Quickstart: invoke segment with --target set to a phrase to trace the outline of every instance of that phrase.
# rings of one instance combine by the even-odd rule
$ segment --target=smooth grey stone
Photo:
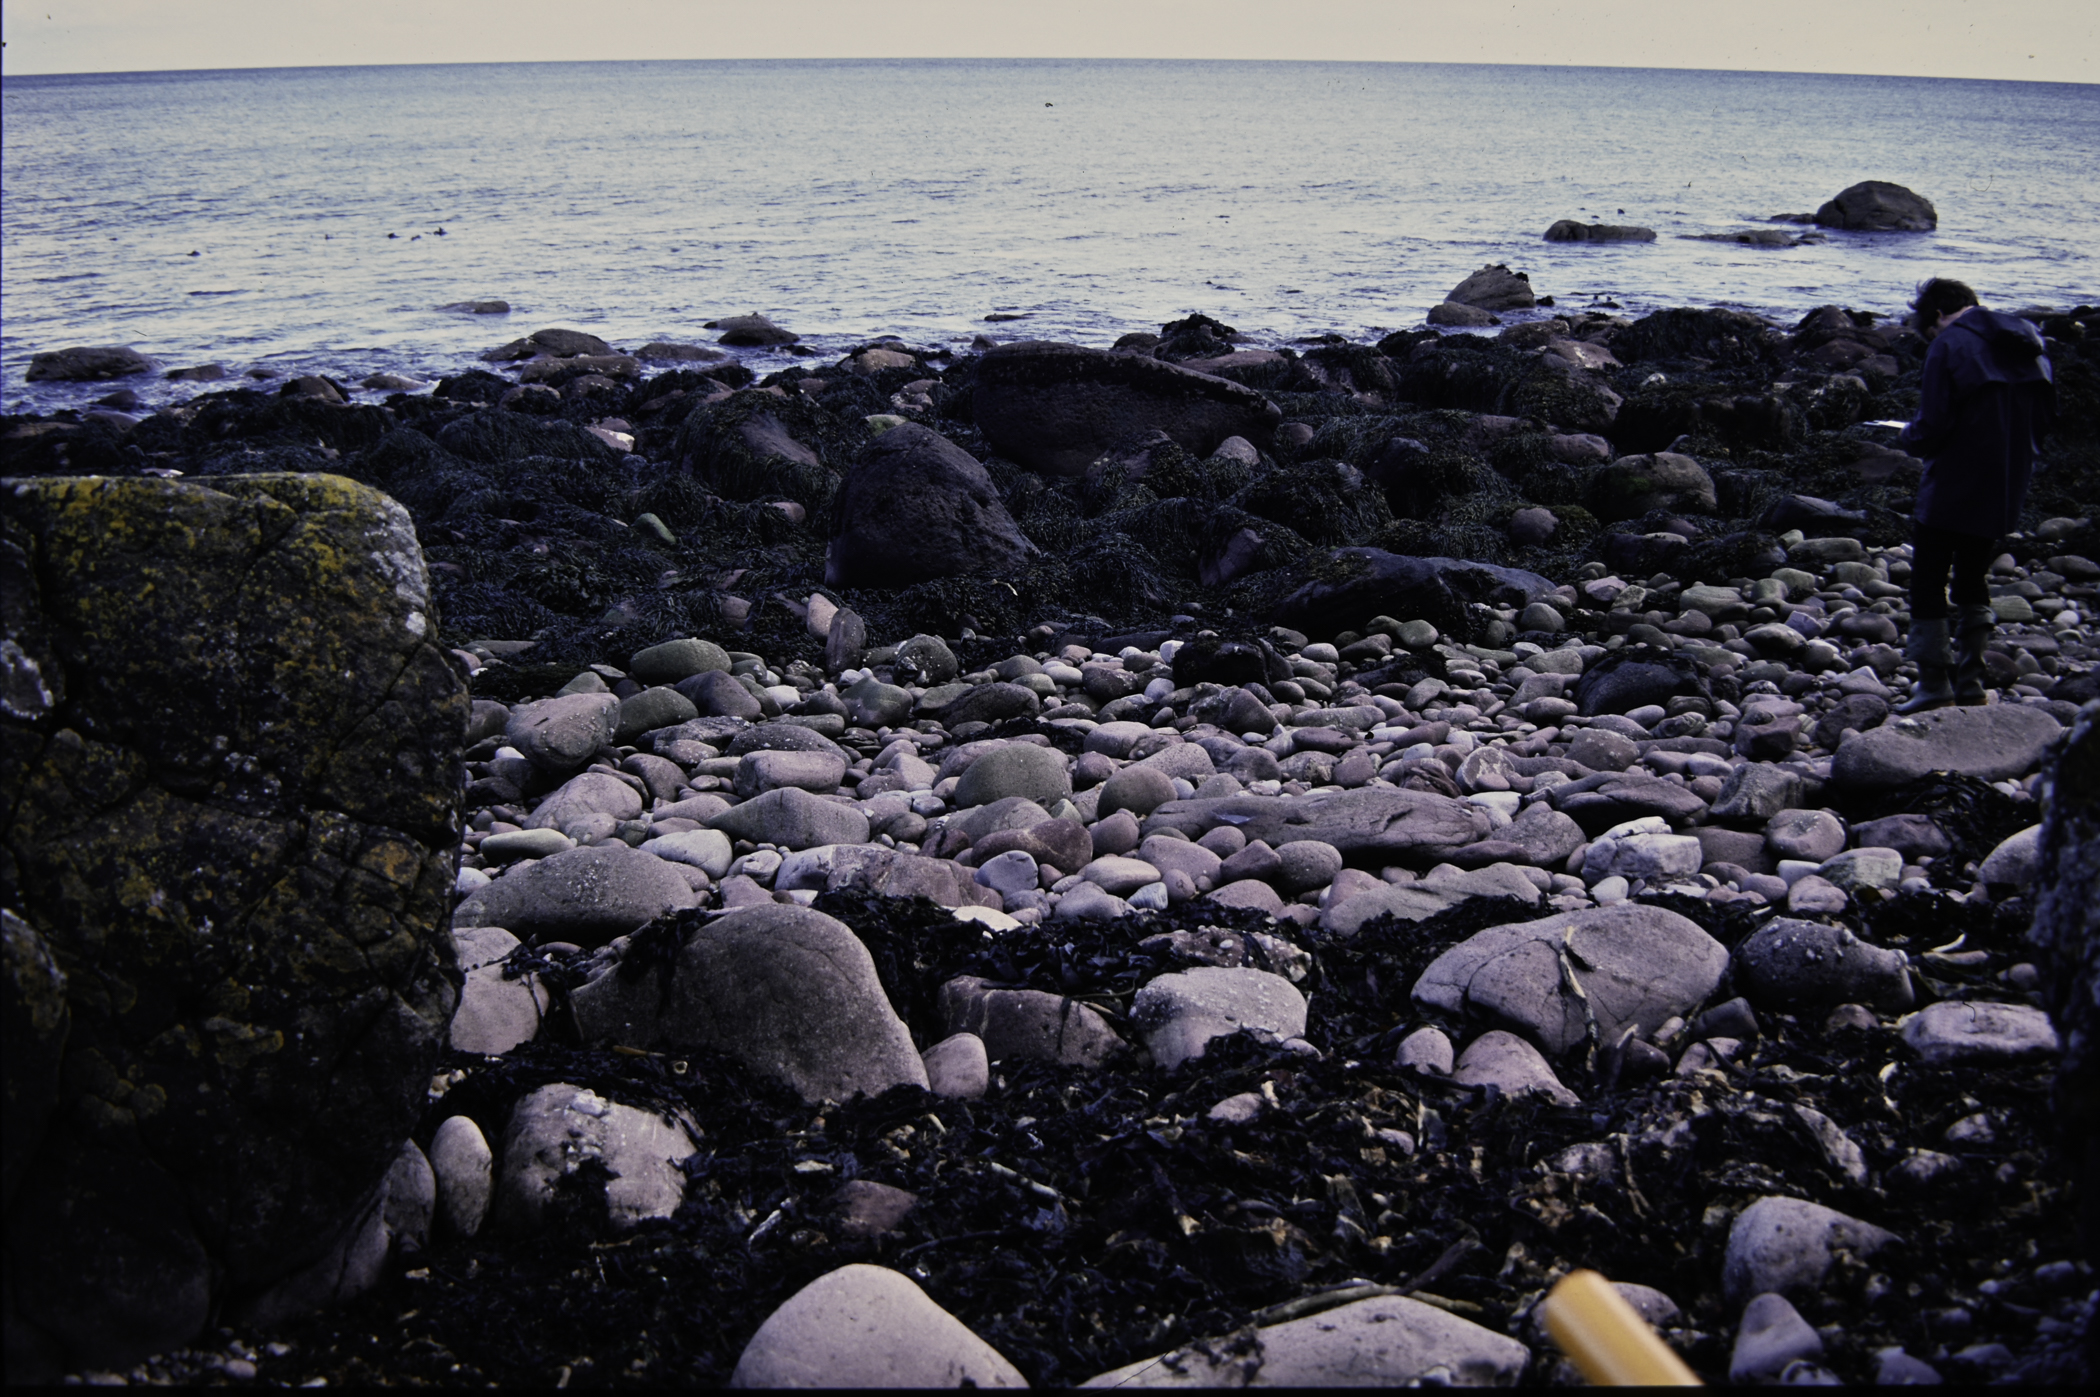
[[[792,786],[769,791],[728,809],[708,822],[710,827],[741,839],[774,844],[788,850],[800,850],[828,844],[865,843],[869,836],[868,817],[853,805],[830,800]]]
[[[1054,749],[1013,741],[979,757],[959,777],[952,802],[958,810],[987,805],[1003,799],[1020,797],[1046,808],[1071,795],[1073,788],[1065,757]]]
[[[974,842],[1005,830],[1025,830],[1049,821],[1051,817],[1046,809],[1025,797],[1011,796],[969,809],[949,819],[948,828],[960,830]]]
[[[948,980],[939,990],[936,1004],[950,1033],[971,1033],[981,1040],[989,1061],[1016,1059],[1098,1067],[1124,1043],[1097,1011],[1079,1001],[1041,991],[994,988],[978,977],[966,976]]]
[[[471,703],[470,713],[463,740],[464,747],[472,748],[485,739],[499,735],[504,732],[508,722],[510,711],[506,705],[492,700],[474,699]]]
[[[1279,1039],[1301,1036],[1305,1030],[1307,1007],[1304,995],[1284,977],[1249,968],[1201,967],[1157,976],[1138,991],[1130,1010],[1132,1024],[1140,1031],[1156,1063],[1169,1071],[1202,1054],[1210,1040],[1245,1028]]]
[[[611,745],[618,722],[619,700],[609,694],[575,694],[525,703],[512,709],[504,731],[505,742],[526,756],[536,767],[555,775],[567,775],[584,767],[601,748]]]
[[[960,665],[952,651],[941,638],[921,633],[898,645],[891,663],[893,671],[901,682],[933,687],[953,681],[960,672]]]
[[[1585,1039],[1592,1016],[1601,1041],[1610,1041],[1626,1023],[1636,1023],[1642,1035],[1652,1034],[1666,1019],[1688,1013],[1713,993],[1727,964],[1728,952],[1693,921],[1660,908],[1623,903],[1482,931],[1443,954],[1427,967],[1411,991],[1415,1003],[1426,1009],[1478,1018],[1516,1029],[1557,1055]],[[1578,1000],[1567,988],[1569,978],[1580,983],[1587,1000]]]
[[[1416,1030],[1403,1039],[1396,1052],[1395,1067],[1412,1068],[1448,1076],[1454,1068],[1455,1051],[1450,1039],[1442,1030],[1430,1025]]]
[[[1276,847],[1276,854],[1279,861],[1277,880],[1285,891],[1296,893],[1328,886],[1343,869],[1342,853],[1332,845],[1322,841],[1301,839],[1290,841]]]
[[[695,829],[657,835],[638,846],[639,851],[667,861],[701,870],[715,881],[725,877],[733,858],[733,845],[729,836],[715,829]]]
[[[1193,885],[1202,887],[1206,879],[1214,886],[1219,880],[1222,864],[1222,858],[1211,849],[1189,841],[1155,834],[1142,841],[1136,852],[1137,859],[1160,870],[1163,875],[1177,871],[1188,877]]]
[[[1261,840],[1273,847],[1301,838],[1332,844],[1346,859],[1370,865],[1408,861],[1434,863],[1490,835],[1493,823],[1482,807],[1431,792],[1405,790],[1379,782],[1359,789],[1310,794],[1294,798],[1241,796],[1217,800],[1174,800],[1152,810],[1141,826],[1144,835],[1175,828],[1193,839],[1220,825],[1234,825],[1250,841]]]
[[[2063,1049],[2057,1031],[2045,1011],[2030,1005],[1976,1001],[1943,1001],[1927,1006],[1904,1021],[1900,1030],[1905,1043],[1927,1064],[1937,1066],[1957,1063],[1992,1064],[2057,1054]]]
[[[922,1055],[927,1074],[929,1088],[935,1095],[949,1099],[980,1099],[989,1088],[989,1054],[983,1039],[973,1032],[953,1033],[927,1049]]]
[[[1876,1386],[1901,1385],[1940,1385],[1943,1381],[1941,1374],[1929,1364],[1910,1355],[1900,1347],[1891,1346],[1877,1352]]]
[[[712,642],[696,638],[680,638],[646,648],[632,655],[628,667],[629,673],[636,681],[645,685],[666,684],[674,685],[697,674],[712,671],[727,673],[732,667],[726,650]]]
[[[1250,908],[1275,916],[1282,916],[1286,906],[1279,894],[1265,882],[1253,877],[1225,883],[1207,895],[1210,900],[1221,906]]]
[[[1820,864],[1844,849],[1846,837],[1844,824],[1828,810],[1783,809],[1772,816],[1765,828],[1766,844],[1776,859],[1797,859]]]
[[[1036,889],[1039,885],[1039,866],[1035,858],[1025,850],[1013,849],[993,856],[978,865],[974,881],[1003,895]]]
[[[1732,1224],[1725,1252],[1722,1281],[1725,1295],[1734,1302],[1764,1293],[1813,1293],[1826,1280],[1834,1261],[1833,1252],[1841,1248],[1863,1257],[1897,1240],[1892,1233],[1829,1208],[1799,1199],[1768,1195],[1745,1207]]]
[[[1824,1355],[1824,1344],[1816,1331],[1782,1295],[1771,1293],[1755,1295],[1744,1308],[1730,1360],[1729,1375],[1730,1383],[1750,1383],[1777,1378],[1788,1365],[1800,1360],[1818,1360]]]
[[[1139,888],[1159,879],[1161,870],[1142,860],[1119,855],[1108,855],[1093,860],[1078,871],[1081,877],[1116,896],[1125,897]]]
[[[621,701],[616,722],[615,742],[631,744],[644,733],[681,724],[701,715],[694,702],[674,688],[658,686],[647,688]]]
[[[1264,1098],[1258,1092],[1242,1092],[1227,1097],[1214,1104],[1206,1114],[1206,1120],[1219,1124],[1228,1125],[1246,1124],[1257,1118],[1266,1106]]]
[[[830,1220],[840,1233],[850,1238],[871,1238],[897,1229],[919,1201],[918,1195],[907,1190],[865,1179],[854,1179],[843,1183],[828,1203]]]
[[[1568,758],[1593,771],[1625,771],[1639,758],[1639,749],[1631,738],[1597,727],[1587,727],[1578,731],[1569,744]]]
[[[668,802],[674,800],[677,792],[686,782],[686,772],[674,762],[653,754],[638,752],[621,761],[621,769],[641,779],[652,798]]]
[[[1948,771],[1992,781],[2023,776],[2038,767],[2050,745],[2064,730],[2055,717],[2040,709],[2014,703],[1983,706],[1958,706],[1892,719],[1881,726],[1844,741],[1832,762],[1832,781],[1856,789],[1878,789],[1901,785],[1935,770]]]
[[[694,1135],[686,1121],[668,1122],[659,1114],[608,1101],[588,1089],[558,1082],[530,1092],[515,1105],[505,1132],[496,1187],[495,1215],[500,1226],[527,1231],[537,1226],[562,1180],[575,1173],[586,1161],[601,1161],[613,1176],[605,1184],[606,1213],[614,1227],[627,1228],[647,1218],[670,1217],[684,1197],[684,1176],[679,1164],[695,1152]]]
[[[972,870],[950,860],[932,858],[874,845],[840,844],[814,847],[792,853],[784,859],[772,883],[776,890],[861,891],[888,897],[923,896],[943,906],[1000,905],[1000,894],[975,880]]]
[[[1916,1001],[1904,954],[1860,941],[1849,928],[1790,918],[1776,918],[1759,928],[1736,947],[1734,962],[1738,985],[1753,1002],[1790,1012],[1849,1002],[1887,1010],[1907,1009]]]
[[[552,998],[536,974],[505,979],[503,961],[521,942],[501,927],[474,927],[455,930],[453,936],[464,980],[449,1031],[453,1049],[496,1056],[536,1037]]]
[[[1471,1042],[1458,1058],[1452,1073],[1453,1080],[1463,1085],[1493,1085],[1512,1096],[1539,1094],[1564,1107],[1579,1104],[1579,1099],[1563,1085],[1536,1047],[1511,1032],[1493,1029]]]
[[[849,753],[830,738],[799,721],[777,720],[743,727],[735,733],[724,749],[724,756],[739,757],[758,751],[822,752],[852,760],[856,754]]]
[[[386,1177],[383,1219],[387,1233],[404,1253],[420,1251],[428,1244],[436,1203],[436,1178],[431,1164],[412,1139],[404,1142]]]
[[[767,1318],[744,1348],[729,1382],[733,1388],[902,1388],[1027,1387],[1026,1379],[1000,1354],[932,1300],[908,1277],[884,1267],[855,1263],[827,1273],[796,1292]]]
[[[1157,768],[1136,764],[1115,772],[1101,788],[1097,811],[1102,818],[1125,810],[1142,819],[1160,806],[1177,798],[1171,776]]]
[[[914,708],[914,701],[910,692],[902,686],[882,683],[870,676],[841,691],[840,697],[847,704],[847,716],[852,725],[872,729],[895,726],[909,720]]]
[[[1815,874],[1807,874],[1796,879],[1787,892],[1786,903],[1788,911],[1801,917],[1833,916],[1843,912],[1851,900],[1846,892],[1827,880]]]
[[[1571,817],[1542,801],[1526,807],[1509,825],[1493,831],[1492,838],[1518,846],[1533,866],[1557,870],[1584,841],[1585,836],[1580,825]]]
[[[468,896],[455,908],[453,927],[501,926],[529,941],[560,939],[592,946],[634,930],[665,913],[698,905],[689,883],[667,862],[619,844],[571,849],[510,873]]]
[[[1198,785],[1218,774],[1213,757],[1202,745],[1192,742],[1176,742],[1138,760],[1133,765],[1163,772],[1171,778],[1186,780],[1193,785]]]
[[[1862,847],[1840,853],[1822,862],[1815,875],[1846,893],[1855,893],[1863,889],[1889,890],[1898,887],[1902,875],[1903,857],[1894,849]]]
[[[1782,810],[1798,807],[1806,796],[1806,784],[1799,773],[1770,763],[1749,762],[1737,768],[1724,780],[1722,789],[1712,808],[1712,819],[1726,823],[1763,825]]]
[[[435,1177],[438,1217],[450,1234],[460,1237],[473,1237],[481,1229],[491,1201],[493,1184],[493,1155],[483,1133],[471,1118],[457,1114],[443,1121],[433,1139],[429,1160]]]
[[[765,1075],[787,1082],[807,1100],[847,1100],[860,1091],[873,1096],[901,1082],[926,1087],[926,1072],[908,1032],[885,996],[868,950],[843,923],[804,907],[769,902],[732,911],[699,929],[680,954],[663,1030],[667,1040],[718,1048]]]
[[[2041,855],[2040,841],[2041,825],[2034,825],[2015,833],[1999,843],[1984,860],[1978,870],[1978,879],[1987,884],[2004,884],[2020,887],[2030,886],[2039,874]]]
[[[726,669],[709,669],[680,680],[674,689],[696,709],[696,717],[728,717],[756,721],[765,712],[762,703]]]
[[[794,788],[821,795],[836,792],[844,778],[847,764],[843,756],[822,752],[765,750],[751,752],[741,757],[734,779],[734,788],[739,796],[747,800],[771,790]]]
[[[1406,1387],[1414,1384],[1493,1387],[1514,1385],[1530,1360],[1530,1350],[1520,1342],[1428,1304],[1405,1297],[1389,1296],[1361,1300],[1254,1331],[1258,1347],[1249,1352],[1215,1342],[1196,1344],[1117,1368],[1088,1379],[1081,1387],[1267,1387],[1314,1388],[1348,1386]]]
[[[510,831],[489,835],[476,847],[484,859],[497,864],[505,864],[525,859],[544,859],[576,847],[576,841],[557,828]]]
[[[1703,847],[1695,837],[1658,832],[1631,833],[1619,838],[1601,837],[1590,844],[1582,866],[1582,878],[1593,884],[1611,875],[1644,879],[1652,883],[1691,877],[1698,872],[1704,861]]]
[[[527,830],[561,830],[585,815],[605,814],[617,821],[639,818],[643,810],[643,798],[631,785],[617,777],[602,771],[587,771],[572,778],[560,788],[541,801],[525,824]]]

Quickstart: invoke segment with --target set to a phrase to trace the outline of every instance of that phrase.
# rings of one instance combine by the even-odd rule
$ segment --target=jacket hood
[[[2044,342],[2041,333],[2032,323],[2016,315],[1975,307],[1954,322],[1950,329],[1965,330],[1981,338],[1994,350],[2015,364],[2030,364],[2043,354]]]

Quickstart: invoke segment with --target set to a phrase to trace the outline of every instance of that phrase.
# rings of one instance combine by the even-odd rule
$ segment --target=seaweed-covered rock
[[[1666,452],[1625,456],[1599,470],[1592,482],[1589,505],[1601,520],[1612,521],[1633,519],[1659,509],[1682,513],[1712,513],[1718,507],[1713,477],[1696,460],[1678,453]]]
[[[1486,265],[1464,279],[1445,296],[1446,302],[1491,311],[1531,308],[1537,301],[1527,273],[1511,271],[1505,264]]]
[[[1467,602],[1521,606],[1549,594],[1554,588],[1546,578],[1523,570],[1467,560],[1399,555],[1373,548],[1356,547],[1333,550],[1314,570],[1314,578],[1276,604],[1272,619],[1291,628],[1329,636],[1345,629],[1359,629],[1380,614],[1424,619],[1440,631],[1462,638],[1471,636],[1473,625],[1465,610]]]
[[[935,578],[971,574],[1002,574],[1023,566],[1040,551],[1020,532],[981,463],[939,433],[914,423],[904,423],[874,438],[863,450],[840,487],[825,576],[831,586],[901,587]]]
[[[1,895],[67,970],[71,1072],[47,1132],[17,1185],[7,1264],[39,1285],[12,1293],[17,1321],[55,1341],[75,1364],[113,1368],[189,1338],[216,1300],[260,1292],[319,1258],[368,1208],[421,1111],[456,998],[452,943],[444,924],[456,857],[466,686],[434,639],[424,564],[405,511],[362,486],[331,476],[217,476],[210,485],[147,479],[59,478],[8,482],[0,555],[7,635],[19,684],[0,722],[0,805],[12,812]]]
[[[605,356],[614,352],[604,340],[584,332],[560,328],[546,328],[481,355],[485,362],[499,363],[525,361],[541,356],[568,358],[583,356]]]
[[[2088,708],[2079,718],[2051,766],[2035,910],[2029,935],[2042,966],[2041,988],[2064,1050],[2054,1089],[2060,1134],[2070,1156],[2083,1203],[2081,1226],[2087,1256],[2100,1260],[2100,1050],[2100,898],[2100,709]]]
[[[815,513],[829,506],[840,480],[833,462],[847,458],[866,437],[865,428],[842,420],[800,396],[784,397],[758,390],[747,390],[693,412],[679,427],[671,447],[672,458],[691,470],[696,478],[732,500],[790,500]]]
[[[1259,445],[1269,441],[1282,414],[1258,391],[1150,358],[1043,341],[1026,341],[993,348],[979,360],[972,409],[978,427],[999,454],[1049,475],[1079,476],[1105,451],[1159,430],[1199,457],[1206,456],[1234,435]]]

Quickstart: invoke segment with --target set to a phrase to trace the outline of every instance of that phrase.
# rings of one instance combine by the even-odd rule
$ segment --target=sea
[[[475,365],[480,352],[549,325],[587,330],[629,350],[649,341],[712,342],[706,320],[760,311],[827,356],[881,336],[963,350],[981,337],[1109,345],[1121,334],[1201,311],[1269,347],[1334,332],[1358,341],[1410,326],[1481,265],[1508,264],[1563,310],[1726,306],[1788,321],[1827,303],[1893,316],[1924,277],[1954,275],[2001,308],[2100,301],[2100,85],[1739,72],[1331,62],[875,60],[562,63],[161,72],[0,78],[0,407],[13,413],[84,405],[108,386],[26,383],[32,354],[71,345],[131,344],[167,368],[216,361],[233,375],[325,373],[349,384],[380,370],[428,380]],[[1937,205],[1934,234],[1831,234],[1819,244],[1769,249],[1697,237],[1775,225],[1870,177],[1909,186]],[[1541,234],[1558,218],[1652,227],[1652,244],[1547,244]],[[154,379],[127,384],[153,405],[207,389]],[[797,361],[784,351],[738,351],[760,372]],[[484,298],[510,303],[501,317],[440,309]]]

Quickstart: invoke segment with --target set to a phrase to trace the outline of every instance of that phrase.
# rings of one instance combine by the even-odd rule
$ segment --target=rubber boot
[[[1947,617],[1911,621],[1904,654],[1917,664],[1919,673],[1909,699],[1895,709],[1897,713],[1906,715],[1951,706],[1956,702],[1952,673],[1953,661],[1950,644],[1950,623]]]
[[[1982,705],[1987,702],[1985,656],[1986,647],[1995,630],[1995,614],[1991,606],[1971,604],[1960,607],[1952,629],[1958,646],[1953,675],[1956,703],[1963,705]]]

